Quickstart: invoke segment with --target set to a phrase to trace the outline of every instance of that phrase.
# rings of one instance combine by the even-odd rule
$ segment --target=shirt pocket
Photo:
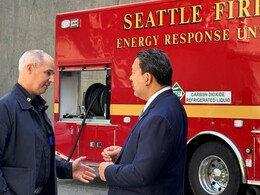
[[[34,190],[35,186],[33,176],[33,172],[31,168],[26,168],[8,167],[2,167],[2,169],[6,182],[11,190],[15,193],[19,195],[30,195],[34,194]]]

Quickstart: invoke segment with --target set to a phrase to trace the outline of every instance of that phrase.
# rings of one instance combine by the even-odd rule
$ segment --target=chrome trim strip
[[[251,130],[251,133],[256,134],[260,134],[260,130]]]
[[[249,181],[248,179],[247,184],[254,185],[259,185],[260,187],[260,181],[250,180]]]

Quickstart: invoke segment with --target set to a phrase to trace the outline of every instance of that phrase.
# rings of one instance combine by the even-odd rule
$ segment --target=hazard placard
[[[182,99],[185,94],[185,93],[177,82],[176,81],[172,88],[173,92],[177,95],[180,100]]]

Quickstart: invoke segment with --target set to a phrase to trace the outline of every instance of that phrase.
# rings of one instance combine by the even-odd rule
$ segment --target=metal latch
[[[90,148],[95,148],[95,143],[96,142],[92,141],[90,143]]]
[[[97,142],[96,147],[98,148],[102,148],[102,142]]]

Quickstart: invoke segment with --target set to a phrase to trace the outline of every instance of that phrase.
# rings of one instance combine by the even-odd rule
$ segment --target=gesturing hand
[[[85,183],[89,183],[90,180],[95,180],[93,179],[97,176],[93,173],[95,173],[95,170],[92,168],[82,163],[83,160],[87,158],[85,157],[80,157],[73,161],[72,166],[72,175],[73,179],[75,179]]]
[[[115,162],[116,157],[118,156],[122,148],[123,147],[117,146],[112,146],[105,148],[102,152],[101,154],[103,158],[106,162]]]

